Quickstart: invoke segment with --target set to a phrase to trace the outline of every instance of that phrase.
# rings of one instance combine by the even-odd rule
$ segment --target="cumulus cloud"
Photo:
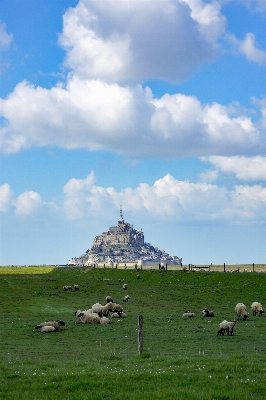
[[[83,179],[72,178],[63,186],[63,204],[48,203],[48,207],[44,207],[47,203],[43,202],[39,194],[32,191],[26,191],[16,198],[12,197],[13,193],[8,184],[0,186],[1,201],[0,205],[3,212],[8,212],[11,206],[15,215],[29,217],[34,213],[40,216],[45,212],[45,217],[54,220],[54,213],[56,209],[57,218],[71,220],[90,220],[97,215],[97,219],[106,218],[106,210],[111,214],[116,213],[122,203],[124,210],[150,221],[156,220],[185,221],[226,221],[232,223],[236,223],[248,221],[256,221],[260,223],[266,216],[266,188],[261,185],[250,186],[246,185],[239,185],[230,190],[207,182],[193,182],[176,180],[172,175],[167,174],[150,185],[144,182],[140,183],[136,188],[128,187],[118,190],[113,187],[103,187],[96,184],[96,179],[92,171],[88,176]]]
[[[201,159],[210,163],[223,172],[228,173],[235,174],[236,178],[247,181],[266,181],[266,157],[260,156],[249,157],[239,156],[228,157],[216,156],[209,157],[203,158]]]
[[[252,61],[260,65],[265,66],[266,66],[266,51],[259,48],[259,44],[256,42],[256,38],[255,34],[251,33],[247,33],[242,41],[237,39],[234,35],[229,35],[229,38],[231,42],[234,46],[237,52],[238,52],[244,55],[247,59],[247,60]]]
[[[64,23],[63,32],[60,38],[60,42],[67,52],[65,63],[73,72],[83,79],[102,79],[109,82],[140,82],[144,80],[156,78],[174,82],[179,82],[188,77],[192,70],[208,60],[215,58],[217,47],[217,39],[225,28],[225,19],[221,14],[217,1],[206,4],[200,0],[157,0],[134,1],[112,0],[80,0],[76,7],[68,9],[63,18]]]

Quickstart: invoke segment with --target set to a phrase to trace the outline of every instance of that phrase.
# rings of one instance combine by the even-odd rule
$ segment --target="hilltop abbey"
[[[124,221],[121,206],[120,211],[120,218],[117,225],[118,226],[110,227],[108,231],[103,233],[99,236],[95,236],[91,249],[87,250],[82,256],[73,258],[69,260],[69,265],[103,265],[112,266],[116,264],[134,263],[140,265],[154,265],[160,263],[166,263],[169,265],[181,265],[182,260],[175,256],[171,256],[163,250],[159,250],[148,243],[145,243],[143,231],[134,229],[132,225]]]

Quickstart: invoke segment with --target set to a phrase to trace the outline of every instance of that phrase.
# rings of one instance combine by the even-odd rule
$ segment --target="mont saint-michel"
[[[134,263],[140,265],[154,265],[160,263],[171,265],[180,265],[183,259],[176,256],[171,256],[163,250],[159,250],[158,247],[153,247],[151,244],[144,241],[144,235],[142,229],[138,230],[134,229],[132,225],[124,221],[122,210],[120,207],[120,217],[117,226],[110,227],[108,231],[103,233],[99,236],[95,236],[91,249],[87,250],[84,254],[78,257],[75,257],[69,260],[69,265],[103,266],[112,266],[115,264],[119,264]]]

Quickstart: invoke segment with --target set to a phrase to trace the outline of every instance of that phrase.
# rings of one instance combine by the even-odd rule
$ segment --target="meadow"
[[[266,273],[242,273],[163,271],[153,270],[141,271],[114,269],[91,269],[84,267],[35,267],[0,267],[0,321],[1,343],[0,374],[0,399],[40,400],[55,397],[59,399],[116,399],[131,400],[162,399],[193,400],[266,399],[266,348],[265,344],[266,314],[261,317],[253,317],[250,310],[251,302],[258,301],[266,307]],[[96,301],[105,304],[106,295],[111,295],[115,301],[123,305],[128,317],[124,319],[112,319],[110,325],[86,325],[77,323],[74,310],[90,308]],[[234,336],[217,336],[218,325],[223,319],[232,320],[235,316],[234,306],[240,301],[247,305],[249,316],[246,322],[237,322]],[[64,319],[66,326],[59,332],[43,334],[33,328],[41,321]],[[144,352],[138,355],[138,315],[142,315],[144,324]],[[203,318],[200,311],[205,307],[215,311],[215,318]],[[63,290],[62,286],[78,284],[81,290],[73,292]],[[196,317],[188,320],[181,317],[185,310],[196,312]],[[128,285],[127,293],[123,289],[119,279],[125,279]],[[125,294],[131,296],[128,303],[121,302]],[[138,272],[141,279],[136,278]]]

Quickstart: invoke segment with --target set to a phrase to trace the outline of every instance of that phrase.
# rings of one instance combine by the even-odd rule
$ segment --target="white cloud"
[[[11,205],[12,200],[13,192],[11,189],[9,184],[2,184],[4,185],[0,186],[0,211],[3,212],[7,212],[9,209]]]
[[[258,130],[250,118],[244,115],[231,116],[231,107],[225,107],[215,103],[203,106],[196,97],[180,95],[165,95],[160,99],[154,99],[149,88],[143,89],[139,86],[120,86],[116,84],[110,84],[97,80],[81,80],[73,76],[65,87],[59,85],[49,90],[33,86],[23,82],[17,85],[14,91],[5,99],[1,101],[0,108],[6,123],[1,132],[1,147],[3,152],[15,152],[21,149],[33,146],[58,146],[70,149],[76,148],[99,149],[104,149],[131,156],[183,156],[187,155],[198,156],[214,154],[236,154],[253,151],[261,144]]]
[[[202,158],[203,161],[206,161],[212,164],[223,172],[228,173],[235,174],[236,178],[247,181],[266,181],[266,157],[260,156],[249,157],[239,156],[228,157],[214,156]]]
[[[83,79],[102,79],[110,82],[122,82],[141,81],[154,78],[166,80],[172,82],[178,82],[188,77],[193,69],[205,62],[214,58],[217,50],[217,40],[219,36],[225,30],[225,18],[221,15],[219,6],[217,2],[206,4],[199,0],[186,0],[182,1],[170,0],[137,0],[133,1],[111,0],[106,1],[100,0],[80,0],[76,7],[68,9],[64,16],[64,26],[60,41],[61,45],[67,50],[66,65],[76,74]]]
[[[205,182],[214,182],[218,177],[218,170],[215,170],[211,169],[213,170],[208,170],[203,172],[199,174],[199,177],[200,181]]]
[[[247,33],[242,41],[238,39],[232,34],[227,36],[228,40],[233,44],[235,51],[244,55],[247,59],[248,60],[256,63],[263,66],[266,66],[266,51],[259,48],[259,44],[256,42],[256,38],[255,34],[251,33]]]
[[[2,23],[0,25],[0,49],[1,51],[8,50],[11,43],[13,39],[13,35],[6,32],[6,24]]]
[[[14,202],[15,203],[16,211],[15,209],[16,214],[21,215],[29,215],[36,211],[42,204],[41,196],[36,192],[31,191],[27,191],[22,194],[18,196]]]

